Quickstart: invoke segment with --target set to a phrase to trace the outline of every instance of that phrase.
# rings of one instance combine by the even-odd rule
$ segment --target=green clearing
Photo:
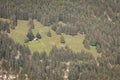
[[[20,43],[23,44],[28,45],[32,52],[36,51],[43,52],[41,51],[46,51],[48,53],[51,49],[53,45],[57,45],[59,47],[65,46],[66,45],[74,51],[77,52],[81,52],[79,51],[84,50],[92,53],[95,58],[96,56],[97,58],[98,54],[95,47],[91,47],[91,49],[89,50],[85,49],[83,43],[84,37],[82,35],[72,36],[63,34],[64,37],[66,42],[64,45],[60,43],[60,35],[56,35],[56,34],[53,30],[52,31],[50,27],[45,27],[40,23],[38,21],[34,20],[35,28],[33,31],[33,32],[35,36],[38,31],[41,35],[42,37],[43,38],[38,41],[34,41],[33,43],[33,41],[28,43],[24,43],[25,38],[29,28],[27,25],[28,25],[28,21],[20,20],[18,20],[18,25],[15,30],[11,30],[10,37],[14,39],[15,41]],[[53,37],[47,37],[47,33],[50,29],[51,30],[52,36]]]

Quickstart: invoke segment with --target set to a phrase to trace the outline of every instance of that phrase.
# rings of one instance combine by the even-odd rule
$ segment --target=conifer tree
[[[17,16],[15,14],[11,16],[10,21],[11,29],[15,29],[15,28],[17,25]]]
[[[36,38],[41,39],[41,36],[39,32],[36,34]]]
[[[29,18],[29,22],[28,25],[30,29],[34,29],[34,23],[32,18]]]
[[[55,31],[57,30],[57,25],[54,25],[50,28]]]
[[[53,36],[51,35],[51,31],[49,30],[47,34],[48,38],[49,37]]]
[[[30,28],[27,34],[27,38],[28,36],[29,41],[31,41],[35,38],[33,34],[31,29]]]
[[[60,42],[64,44],[65,42],[64,36],[62,35],[61,34],[60,41]]]

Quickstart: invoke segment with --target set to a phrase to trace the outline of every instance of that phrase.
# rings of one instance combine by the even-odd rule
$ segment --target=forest
[[[0,0],[0,79],[5,80],[119,80],[120,78],[120,21],[120,0]],[[35,19],[44,26],[47,32],[46,35],[49,39],[54,36],[53,31],[55,32],[54,34],[60,36],[60,43],[65,47],[58,47],[58,45],[53,45],[49,52],[44,51],[38,52],[40,51],[32,51],[28,44],[35,40],[42,40],[45,36],[39,32],[34,33],[36,26]],[[65,35],[71,35],[69,36],[74,37],[79,34],[82,35],[84,40],[83,39],[83,44],[85,48],[87,50],[79,49],[82,51],[76,52],[78,51],[73,51],[70,47],[65,44],[68,42]],[[11,36],[12,34],[17,35],[12,32],[17,31],[17,27],[20,27],[19,20],[28,21],[28,32],[26,32],[25,38],[22,44],[16,41]],[[92,52],[86,51],[91,49],[91,47],[95,47],[96,51],[99,56],[95,57]]]

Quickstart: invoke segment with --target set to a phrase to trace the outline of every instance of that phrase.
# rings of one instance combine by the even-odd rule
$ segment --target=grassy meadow
[[[57,45],[57,47],[62,47],[67,45],[70,48],[74,51],[77,52],[81,52],[79,51],[84,50],[92,53],[95,58],[96,56],[97,58],[98,54],[95,47],[91,47],[90,50],[85,49],[83,44],[84,36],[80,35],[72,36],[63,34],[64,37],[66,42],[65,44],[61,44],[60,41],[60,35],[56,35],[56,33],[49,27],[45,27],[39,22],[35,20],[34,19],[35,29],[33,29],[33,32],[35,36],[38,31],[41,35],[42,37],[43,38],[38,41],[33,41],[26,43],[24,43],[25,38],[29,28],[28,25],[28,21],[20,20],[18,20],[18,26],[15,28],[17,29],[11,30],[10,37],[14,39],[15,41],[20,43],[23,44],[28,45],[32,52],[36,51],[43,52],[41,51],[46,51],[48,54],[51,49],[53,45]],[[52,34],[52,37],[48,37],[47,34],[47,32],[50,30]]]

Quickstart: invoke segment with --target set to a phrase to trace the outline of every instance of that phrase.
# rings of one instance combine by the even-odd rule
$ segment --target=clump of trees
[[[42,38],[39,32],[36,34],[36,35],[35,37],[32,31],[32,29],[29,29],[27,35],[26,36],[25,43],[30,42],[28,41],[38,40]]]
[[[4,31],[8,33],[10,33],[10,26],[8,22],[6,21],[4,21],[0,20],[0,31]]]
[[[24,71],[28,74],[28,67],[30,66],[29,62],[30,64],[29,59],[30,61],[29,55],[30,57],[31,53],[29,49],[29,48],[24,45],[20,45],[19,43],[16,43],[10,38],[9,37],[5,32],[1,32],[0,30],[0,54],[1,52],[0,57],[1,65],[0,63],[1,71],[6,71],[4,74],[10,73],[8,74],[13,74],[17,75],[17,74],[21,75],[25,72]],[[19,76],[19,77],[17,78],[22,79],[24,78]],[[0,74],[3,75],[3,74],[4,73]],[[22,67],[22,72],[21,70]]]

